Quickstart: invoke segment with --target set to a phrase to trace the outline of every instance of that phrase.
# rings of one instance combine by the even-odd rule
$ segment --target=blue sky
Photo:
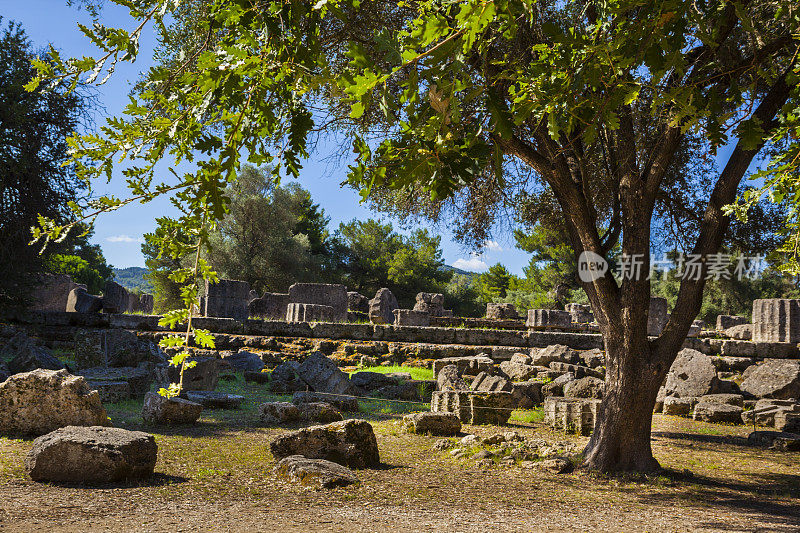
[[[91,21],[86,12],[66,5],[66,0],[2,0],[0,11],[6,25],[11,20],[20,22],[36,47],[44,47],[50,42],[66,56],[93,55],[96,51],[76,26],[78,21],[89,25]],[[98,219],[94,241],[101,245],[107,261],[115,267],[145,266],[140,250],[141,236],[155,228],[154,218],[170,212],[170,204],[163,200],[144,205],[132,205]],[[339,187],[347,167],[333,167],[323,158],[338,151],[340,147],[320,142],[320,148],[304,166],[300,180],[300,184],[310,191],[315,201],[321,204],[330,218],[332,228],[351,219],[382,218],[359,203],[359,198],[355,190]],[[529,259],[527,254],[513,247],[513,238],[507,234],[495,235],[485,248],[482,256],[476,256],[453,240],[448,228],[428,228],[441,235],[445,262],[463,269],[480,271],[497,262],[502,262],[514,273],[521,274]],[[146,34],[142,44],[139,63],[120,65],[112,79],[98,90],[98,99],[103,109],[97,113],[96,121],[99,126],[106,116],[118,115],[127,103],[127,95],[139,72],[149,67],[153,41],[152,35]],[[110,5],[104,13],[105,24],[131,28],[131,20],[125,11]],[[119,196],[125,196],[125,184],[120,173],[116,173],[111,183],[95,185],[97,193],[112,193]]]

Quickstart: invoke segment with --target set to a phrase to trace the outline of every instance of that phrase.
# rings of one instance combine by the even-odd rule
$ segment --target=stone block
[[[444,310],[443,306],[444,298],[443,294],[439,293],[431,293],[421,292],[416,295],[416,301],[413,310],[421,312],[434,317],[440,317],[444,315]]]
[[[368,314],[369,312],[369,299],[365,296],[359,293],[354,291],[347,292],[348,298],[348,310],[354,312]]]
[[[592,310],[590,305],[586,305],[575,303],[570,303],[565,306],[565,310],[570,314],[574,323],[581,324],[590,323],[594,321]]]
[[[565,311],[549,309],[529,309],[526,325],[529,329],[561,328],[570,329],[572,322],[572,316],[569,312]]]
[[[292,323],[298,323],[303,322],[307,323],[314,322],[331,322],[335,321],[336,315],[334,308],[330,306],[318,304],[294,303],[289,303],[287,307],[286,321]]]
[[[499,320],[518,319],[519,315],[514,304],[506,303],[486,303],[486,318],[489,319]]]
[[[417,434],[426,434],[438,436],[453,436],[458,435],[461,430],[461,421],[454,413],[429,412],[407,414],[403,419],[403,425],[406,431]]]
[[[666,298],[652,297],[650,301],[650,305],[648,315],[648,323],[647,327],[649,336],[659,336],[668,322],[668,306]]]
[[[426,327],[430,326],[430,315],[425,311],[415,309],[411,310],[407,309],[396,309],[393,311],[394,319],[394,324],[398,326],[417,326]]]
[[[289,287],[289,303],[312,304],[327,306],[333,308],[333,314],[332,321],[339,322],[347,322],[347,317],[348,299],[346,286],[339,284],[296,283]]]
[[[89,294],[84,287],[75,287],[69,294],[67,301],[66,312],[89,313],[99,313],[103,307],[103,300],[98,296]]]
[[[741,316],[727,315],[718,315],[716,321],[716,331],[723,331],[736,326],[747,324],[750,322],[746,317]]]
[[[212,317],[231,318],[239,320],[245,320],[249,317],[248,305],[250,293],[250,284],[244,281],[221,279],[216,283],[206,282],[202,305],[204,317]]]
[[[38,311],[52,311],[63,312],[67,309],[67,304],[70,292],[79,285],[74,283],[69,275],[63,274],[40,274],[36,285],[31,295],[31,304],[30,309]]]
[[[369,301],[369,319],[374,324],[392,324],[394,320],[393,311],[399,308],[398,302],[393,294],[388,288],[380,288],[377,292],[374,298]]]
[[[121,314],[129,311],[130,301],[130,293],[121,285],[108,279],[105,284],[103,291],[103,295],[102,299],[103,305],[103,311],[106,313],[117,313]]]
[[[564,398],[552,396],[545,399],[544,406],[544,412],[545,422],[554,428],[577,433],[585,436],[591,434],[595,426],[598,410],[601,400],[576,398]]]
[[[765,342],[800,343],[800,299],[756,299],[753,303],[752,321],[753,327],[752,336],[753,342]]]
[[[248,306],[248,313],[251,318],[259,318],[267,320],[286,320],[287,316],[287,310],[289,303],[289,293],[265,293],[262,297],[256,298],[249,301]]]

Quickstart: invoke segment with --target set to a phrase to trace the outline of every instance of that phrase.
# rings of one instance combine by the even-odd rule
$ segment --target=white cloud
[[[490,240],[485,243],[484,244],[484,248],[489,251],[499,252],[503,251],[503,250],[502,246],[496,241]]]
[[[114,243],[142,243],[145,241],[141,237],[137,238],[128,235],[122,234],[120,235],[110,236],[105,239],[106,241]]]
[[[478,256],[467,259],[459,258],[453,264],[454,267],[460,269],[470,271],[484,271],[488,269],[488,264],[482,260]]]

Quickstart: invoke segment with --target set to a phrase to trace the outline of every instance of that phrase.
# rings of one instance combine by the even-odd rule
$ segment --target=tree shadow
[[[755,447],[749,443],[746,437],[731,435],[714,435],[680,432],[654,431],[651,436],[680,441],[686,441],[697,442],[706,444],[727,445],[733,445],[747,447]]]
[[[147,478],[135,480],[131,480],[116,482],[47,482],[48,485],[63,488],[86,489],[90,490],[103,489],[131,489],[149,487],[159,487],[185,483],[191,480],[182,476],[178,476],[156,472]]]

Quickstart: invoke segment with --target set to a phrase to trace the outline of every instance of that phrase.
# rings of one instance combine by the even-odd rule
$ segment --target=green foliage
[[[38,90],[28,93],[23,86],[37,73],[30,61],[46,64],[46,60],[40,59],[20,24],[11,23],[0,29],[0,62],[2,69],[0,80],[0,193],[0,270],[4,273],[0,282],[0,308],[23,305],[37,282],[36,272],[42,272],[47,258],[38,255],[39,248],[27,246],[31,237],[30,228],[37,225],[40,214],[62,223],[69,220],[71,213],[68,202],[84,194],[85,185],[76,178],[74,169],[63,166],[69,156],[66,138],[83,123],[89,110],[89,101],[82,92],[67,93],[63,84],[55,83],[50,91]],[[64,246],[54,253],[81,256],[103,275],[98,264]]]
[[[49,272],[69,275],[75,283],[86,284],[88,292],[92,294],[98,294],[102,291],[104,284],[104,280],[100,273],[95,269],[91,268],[88,262],[82,258],[75,255],[52,254],[48,257],[46,262],[45,267]]]
[[[473,276],[455,273],[448,284],[445,287],[444,294],[447,307],[451,308],[455,316],[470,317],[480,317],[484,315],[485,311],[485,302],[481,302],[479,292],[476,281]]]
[[[117,268],[113,269],[113,275],[115,281],[129,290],[140,294],[142,293],[153,294],[153,287],[150,281],[145,278],[149,272],[147,268],[139,267],[128,267],[126,268]]]
[[[407,237],[395,232],[391,224],[382,224],[372,218],[365,221],[353,221],[339,226],[338,237],[347,251],[347,257],[344,267],[344,279],[349,288],[372,296],[379,288],[389,287],[395,295],[402,306],[412,307],[417,292],[443,292],[445,285],[451,278],[452,272],[445,269],[441,248],[441,237],[429,234],[427,230],[417,230]]]
[[[480,293],[480,297],[483,302],[491,302],[505,298],[510,287],[513,277],[502,264],[498,263],[489,268],[485,273],[481,274],[478,278],[478,285]]]

